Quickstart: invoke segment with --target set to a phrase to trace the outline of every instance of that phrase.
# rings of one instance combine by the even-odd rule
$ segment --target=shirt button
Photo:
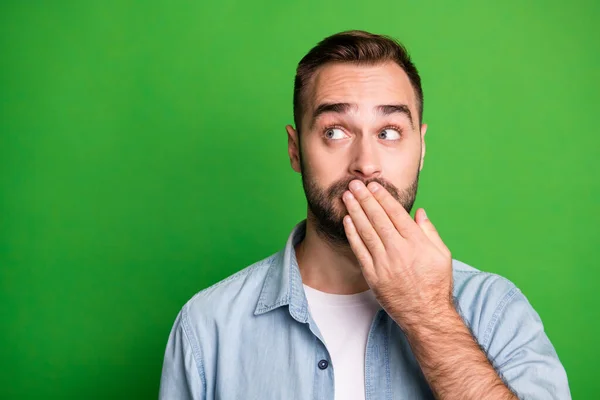
[[[318,366],[321,370],[323,370],[327,368],[329,363],[327,362],[329,361],[322,359],[324,360],[319,361]]]

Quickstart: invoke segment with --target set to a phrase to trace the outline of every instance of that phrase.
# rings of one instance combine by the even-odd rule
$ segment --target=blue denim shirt
[[[320,332],[310,314],[293,246],[305,236],[306,220],[295,226],[284,249],[199,292],[185,304],[177,316],[166,347],[159,394],[159,399],[218,399],[222,400],[305,399],[333,400],[335,370]],[[518,288],[508,280],[495,274],[480,271],[453,259],[453,295],[459,312],[494,366],[512,389],[523,399],[570,399],[567,376],[536,312]],[[418,399],[432,399],[433,395],[402,331],[382,308],[373,319],[366,346],[365,359],[365,400]]]

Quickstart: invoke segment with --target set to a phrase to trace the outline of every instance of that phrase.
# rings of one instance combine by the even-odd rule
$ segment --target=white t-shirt
[[[335,387],[335,400],[365,400],[365,354],[367,339],[374,316],[381,307],[371,290],[349,295],[329,294],[304,285],[310,312],[322,335],[330,355],[333,366]]]

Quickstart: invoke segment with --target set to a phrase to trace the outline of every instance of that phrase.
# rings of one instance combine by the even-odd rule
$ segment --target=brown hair
[[[293,105],[294,109],[294,121],[298,132],[300,132],[300,124],[304,110],[302,102],[303,90],[317,69],[327,63],[334,62],[374,65],[388,61],[396,62],[406,73],[415,91],[420,124],[422,122],[423,106],[423,95],[420,77],[417,70],[404,46],[396,40],[388,36],[375,34],[358,30],[352,30],[335,34],[322,40],[305,55],[298,64],[294,85]]]

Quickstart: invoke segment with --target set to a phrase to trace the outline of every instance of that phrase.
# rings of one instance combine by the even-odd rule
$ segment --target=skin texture
[[[393,62],[369,66],[337,63],[323,66],[315,74],[306,89],[300,135],[291,125],[286,126],[291,167],[301,174],[308,204],[306,237],[295,247],[303,283],[327,293],[350,294],[372,289],[381,305],[405,333],[424,374],[437,398],[448,399],[513,399],[517,398],[502,381],[474,339],[453,305],[451,253],[422,209],[417,210],[414,221],[409,215],[416,193],[419,173],[424,165],[426,124],[420,125],[413,88],[403,70]],[[343,104],[350,106],[323,107],[323,104]]]

